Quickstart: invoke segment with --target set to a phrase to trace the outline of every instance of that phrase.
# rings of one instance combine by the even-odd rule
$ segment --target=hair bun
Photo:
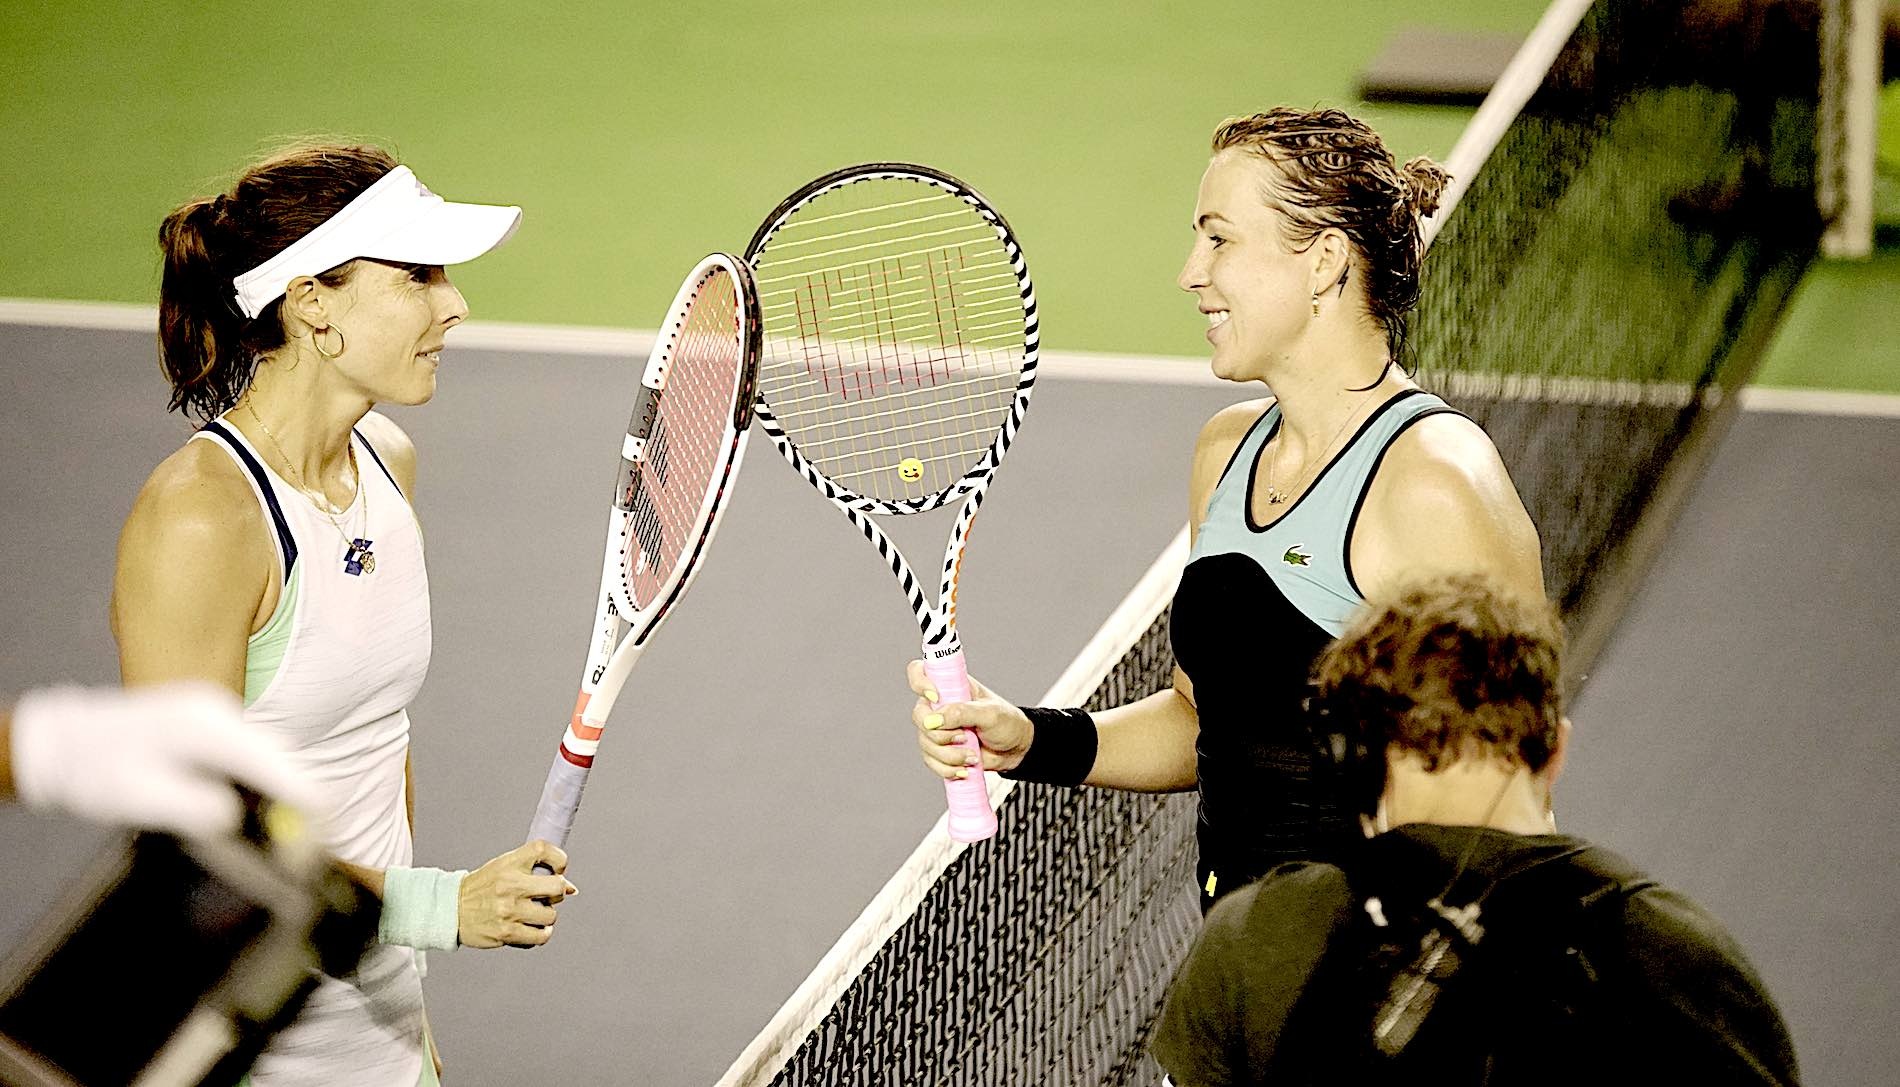
[[[1405,162],[1401,172],[1405,185],[1405,200],[1419,218],[1431,216],[1438,210],[1442,196],[1450,180],[1450,175],[1437,163],[1429,158],[1420,156]]]

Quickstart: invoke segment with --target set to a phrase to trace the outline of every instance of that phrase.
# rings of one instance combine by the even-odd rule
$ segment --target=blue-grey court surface
[[[572,878],[581,886],[548,949],[432,955],[427,991],[451,1084],[694,1084],[714,1081],[923,835],[941,810],[942,791],[915,759],[901,674],[916,636],[907,610],[857,533],[815,499],[758,440],[706,571],[634,675],[607,736],[574,839]],[[1892,472],[1900,457],[1900,420],[1747,412],[1729,433],[1575,710],[1578,743],[1558,801],[1566,829],[1601,839],[1702,900],[1731,925],[1783,1004],[1811,1084],[1888,1084],[1900,1059],[1900,848],[1895,845],[1900,575],[1892,561],[1900,524]],[[450,348],[435,403],[396,415],[420,447],[419,508],[428,539],[436,637],[430,680],[414,709],[419,863],[468,868],[518,842],[572,699],[589,618],[628,370],[614,360]],[[963,629],[976,674],[1018,700],[1039,696],[1170,538],[1184,515],[1187,455],[1201,421],[1245,390],[1048,379],[976,529],[965,580]],[[165,414],[151,335],[0,325],[0,417],[9,453],[0,480],[10,559],[0,578],[0,614],[10,627],[0,692],[60,679],[110,683],[117,677],[106,614],[116,531],[142,478],[188,431]],[[0,857],[23,878],[0,911],[0,943],[10,946],[104,838],[86,827],[9,811],[0,815]],[[920,568],[934,569],[946,524],[930,517],[901,536]]]

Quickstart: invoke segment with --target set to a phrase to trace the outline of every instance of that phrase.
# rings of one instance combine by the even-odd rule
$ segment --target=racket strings
[[[843,210],[822,214],[804,209],[802,203],[794,216],[789,216],[779,230],[782,235],[794,237],[802,231],[812,229],[822,224],[843,222],[866,214],[863,208],[846,206]],[[917,191],[923,194],[909,199],[885,199],[876,205],[879,214],[888,216],[898,209],[939,203],[942,191],[934,189]],[[814,196],[829,195],[829,191]]]
[[[943,326],[942,298],[925,289],[890,292],[877,304],[871,291],[853,292],[830,291],[821,282],[817,288],[825,291],[823,312],[830,320],[829,335],[851,339],[888,334],[896,343],[935,342]],[[979,288],[975,279],[965,281],[957,320],[967,343],[977,332],[1000,344],[1009,344],[1010,336],[996,336],[990,330],[1007,330],[1020,340],[1022,322],[1020,300],[1013,275],[997,285]],[[809,304],[810,280],[804,290],[780,291],[771,304],[761,307],[767,320],[804,320],[807,313],[821,310]]]
[[[881,222],[802,237],[791,237],[777,243],[781,262],[796,261],[787,251],[802,247],[825,246],[820,256],[833,255],[846,250],[839,243],[849,240],[862,240],[895,230],[907,230],[914,239],[957,234],[968,229],[968,214],[959,210],[943,210],[907,219]],[[881,205],[879,211],[888,212],[897,207],[921,204],[936,204],[936,200],[926,199]],[[822,218],[833,222],[861,220],[862,214],[846,213]],[[928,232],[916,229],[927,224],[955,224],[951,229]],[[801,226],[808,227],[819,220],[801,221]]]
[[[963,197],[912,177],[862,180],[821,194],[795,211],[760,249],[755,262],[767,339],[759,391],[790,440],[815,469],[859,494],[892,502],[946,492],[977,464],[1012,411],[1025,359],[1025,305],[1013,258],[995,225]]]
[[[885,420],[866,420],[863,426],[842,434],[829,434],[814,427],[799,448],[807,456],[836,460],[834,453],[857,456],[881,463],[881,458],[912,447],[908,444],[914,436],[910,424]],[[947,447],[944,452],[918,457],[926,463],[947,456],[961,457],[966,464],[971,453],[980,454],[990,444],[994,431],[988,396],[972,396],[952,399],[938,399],[929,406],[946,429],[935,437]],[[976,406],[960,414],[947,410],[959,403],[968,403]],[[847,449],[833,451],[841,443],[851,443]]]
[[[965,396],[948,396],[940,392],[931,399],[930,407],[939,411],[943,421],[952,422],[960,419],[987,422],[991,416],[985,406],[993,401],[996,390],[979,388],[978,392]],[[836,394],[827,390],[817,395],[790,398],[773,406],[785,405],[787,415],[799,415],[804,405],[824,405],[837,398]],[[868,428],[861,435],[868,438],[903,433],[905,429],[901,424],[894,423],[881,430]],[[906,390],[894,395],[917,397],[918,390]],[[1013,373],[1009,377],[1009,389],[1013,391],[1015,378]],[[955,409],[962,405],[969,406],[959,414]],[[987,438],[989,430],[982,430],[982,434]],[[822,410],[816,406],[811,410]]]
[[[814,389],[812,383],[804,383],[806,394],[768,400],[802,454],[833,479],[862,494],[883,499],[908,495],[889,486],[887,478],[910,462],[911,471],[924,470],[915,492],[928,495],[952,486],[991,447],[1000,418],[1014,398],[1018,374],[1012,369],[1000,378],[983,381],[943,382],[934,387],[902,388],[881,381],[875,372]],[[873,413],[839,407],[874,397],[886,403],[885,410]]]
[[[932,232],[925,237],[906,237],[901,243],[911,248],[894,248],[890,241],[867,241],[833,250],[792,256],[758,281],[762,293],[797,282],[799,277],[812,275],[815,271],[836,268],[842,262],[887,260],[893,262],[917,263],[964,256],[966,248],[994,240],[993,232],[987,234],[964,226]],[[946,239],[930,245],[915,245],[931,238]]]
[[[639,608],[651,607],[666,589],[675,570],[688,558],[700,532],[700,515],[724,459],[739,390],[744,352],[736,287],[729,272],[716,268],[699,286],[683,316],[677,338],[668,355],[666,377],[646,451],[639,464],[640,487],[629,517],[629,532],[637,546],[626,570],[630,597]]]

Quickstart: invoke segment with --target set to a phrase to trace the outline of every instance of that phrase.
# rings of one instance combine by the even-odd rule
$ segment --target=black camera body
[[[152,832],[134,834],[96,865],[0,967],[0,1083],[22,1087],[208,1087],[238,1083],[274,1032],[293,1021],[321,972],[337,977],[351,972],[375,937],[381,905],[373,893],[335,864],[308,836],[302,816],[293,810],[241,789],[246,813],[238,834],[193,840]]]

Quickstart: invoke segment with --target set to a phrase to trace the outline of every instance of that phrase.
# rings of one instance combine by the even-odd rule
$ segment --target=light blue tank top
[[[1400,392],[1380,406],[1280,519],[1263,529],[1252,519],[1253,489],[1260,453],[1280,425],[1279,404],[1270,405],[1243,439],[1218,481],[1188,560],[1231,553],[1248,555],[1261,567],[1293,606],[1327,633],[1336,638],[1364,599],[1350,568],[1349,544],[1368,486],[1392,441],[1414,422],[1430,415],[1457,412],[1438,397],[1415,388]]]

